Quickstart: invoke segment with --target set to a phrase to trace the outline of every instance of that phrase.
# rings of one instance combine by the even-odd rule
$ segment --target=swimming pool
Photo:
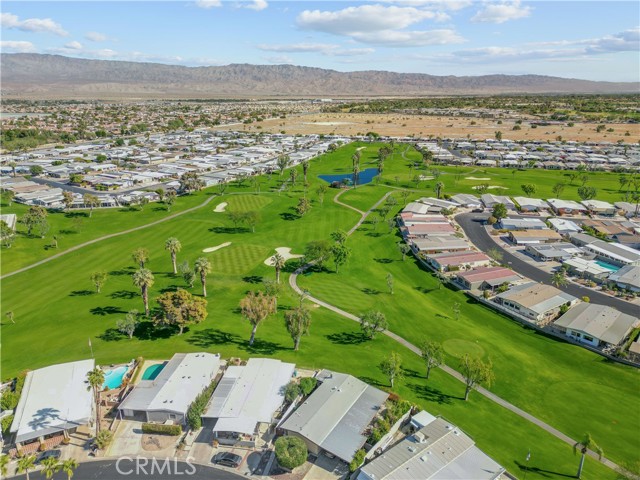
[[[345,174],[335,174],[319,175],[318,177],[323,180],[329,183],[337,182],[341,182],[346,179],[348,184],[352,185],[354,181],[354,177],[353,173],[349,173]],[[362,185],[369,183],[378,175],[378,168],[369,168],[359,172],[357,184]]]
[[[165,364],[157,364],[147,367],[144,372],[142,376],[142,380],[155,380],[155,379],[159,374],[162,370],[164,368]]]
[[[105,388],[114,389],[120,387],[122,384],[124,376],[128,370],[128,366],[122,366],[105,372],[105,380],[103,385],[103,389]]]
[[[596,260],[595,263],[602,267],[612,271],[612,272],[616,272],[621,268],[616,266],[600,260]]]

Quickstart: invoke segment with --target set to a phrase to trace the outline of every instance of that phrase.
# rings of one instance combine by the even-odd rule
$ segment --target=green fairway
[[[485,451],[519,477],[528,449],[532,451],[530,466],[541,470],[528,472],[527,479],[559,478],[577,472],[578,458],[572,455],[571,448],[536,426],[475,393],[464,403],[464,385],[439,370],[426,383],[421,359],[384,336],[364,342],[356,324],[321,308],[312,308],[311,334],[302,338],[301,350],[295,353],[281,312],[298,301],[287,286],[279,301],[279,313],[258,328],[256,344],[249,348],[250,325],[238,312],[238,303],[248,290],[262,289],[263,278],[274,278],[274,269],[263,262],[278,247],[290,247],[294,253],[302,253],[307,242],[327,238],[332,231],[352,228],[361,215],[332,201],[338,190],[329,189],[321,206],[317,196],[318,174],[333,173],[345,168],[358,145],[353,144],[310,163],[308,194],[314,207],[301,218],[293,209],[304,192],[300,172],[298,186],[277,193],[282,179],[276,175],[263,181],[261,194],[251,194],[251,186],[231,186],[224,196],[195,211],[139,231],[101,241],[2,281],[2,377],[7,380],[21,370],[89,357],[90,338],[99,364],[109,364],[139,357],[167,359],[175,352],[207,350],[227,356],[275,356],[309,368],[331,368],[352,374],[386,389],[387,383],[377,365],[392,350],[403,356],[406,378],[394,389],[402,396],[455,423],[469,433]],[[354,254],[337,275],[329,261],[328,270],[300,277],[299,284],[318,297],[357,315],[371,307],[385,311],[392,330],[415,344],[425,337],[444,342],[448,364],[457,368],[456,357],[464,352],[492,358],[497,376],[494,392],[576,439],[589,430],[605,450],[606,456],[616,461],[632,460],[638,452],[638,371],[607,362],[588,351],[532,332],[442,286],[409,257],[402,262],[396,232],[382,222],[376,226],[367,222],[347,241]],[[139,292],[132,284],[131,275],[136,269],[130,252],[141,246],[150,251],[148,266],[156,277],[150,292],[151,305],[160,293],[186,285],[181,277],[172,275],[170,256],[164,248],[165,239],[175,236],[183,243],[177,262],[206,256],[213,266],[207,280],[209,318],[179,335],[169,329],[159,329],[146,319],[130,340],[115,330],[116,322],[131,309],[143,307]],[[126,228],[107,215],[142,218],[153,210],[148,205],[143,212],[107,212],[100,223],[98,213],[83,223],[85,239]],[[364,211],[389,191],[389,186],[368,185],[344,193],[339,199]],[[20,238],[23,248],[13,260],[14,249],[3,250],[2,265],[24,266],[42,257],[38,239]],[[244,226],[234,226],[227,214],[212,211],[222,201],[229,202],[228,210],[259,211],[261,218],[254,233]],[[583,479],[616,478],[613,472],[589,458]],[[100,294],[94,292],[88,276],[99,270],[110,273]],[[181,209],[200,204],[213,192],[209,190],[179,199]],[[407,168],[399,152],[385,166],[385,177]],[[367,144],[362,162],[374,159],[378,146]],[[394,276],[395,294],[389,295],[385,278],[388,272]],[[456,321],[451,311],[452,302],[461,302],[461,316]],[[232,244],[209,254],[202,251],[228,242]],[[12,310],[16,324],[7,323],[3,313]],[[191,292],[199,294],[202,289],[198,278]],[[425,190],[410,194],[415,197],[431,194]],[[36,257],[28,262],[30,247]],[[400,192],[393,195],[401,203]]]

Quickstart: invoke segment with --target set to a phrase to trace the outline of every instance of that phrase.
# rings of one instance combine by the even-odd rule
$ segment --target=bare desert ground
[[[559,136],[562,140],[573,141],[602,141],[615,143],[619,140],[629,143],[640,142],[640,124],[606,124],[606,128],[614,131],[596,132],[597,123],[576,123],[571,127],[564,125],[539,126],[531,129],[530,119],[523,118],[520,130],[514,130],[516,119],[502,119],[502,125],[496,119],[388,114],[317,113],[292,116],[285,119],[274,119],[248,125],[221,126],[217,129],[238,129],[249,132],[258,132],[275,133],[283,131],[289,134],[337,134],[350,135],[365,134],[372,131],[381,135],[454,138],[468,138],[477,139],[494,138],[496,131],[501,131],[504,139],[521,140],[556,140]]]

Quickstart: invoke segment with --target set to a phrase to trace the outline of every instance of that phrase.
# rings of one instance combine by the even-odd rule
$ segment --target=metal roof
[[[282,429],[299,434],[334,455],[347,462],[352,461],[354,454],[367,442],[363,432],[379,411],[388,397],[388,393],[379,390],[349,375],[334,372],[324,371],[318,377],[321,384],[281,425]]]
[[[611,345],[619,345],[634,327],[640,323],[638,318],[620,312],[608,306],[595,304],[583,303],[574,307],[556,321],[554,325],[577,331],[584,332],[586,334]]]
[[[87,373],[93,369],[95,364],[93,359],[79,361],[54,365],[32,371],[27,374],[21,396],[15,412],[14,418],[10,431],[16,434],[16,442],[25,441],[69,428],[88,423],[93,411],[93,392],[88,388]]]
[[[362,468],[357,480],[469,480],[491,480],[497,478],[504,471],[502,467],[477,448],[472,440],[465,433],[441,418],[437,418],[422,428],[415,434],[405,439],[373,460]]]
[[[218,372],[220,365],[220,358],[218,354],[202,353],[179,353],[174,355],[154,380],[141,380],[134,389],[119,406],[119,410],[150,411],[167,411],[185,414],[193,400],[209,385]]]

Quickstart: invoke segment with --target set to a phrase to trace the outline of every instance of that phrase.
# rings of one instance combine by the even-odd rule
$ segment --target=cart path
[[[481,386],[476,386],[475,390],[488,399],[532,423],[569,445],[573,447],[578,442],[545,422],[523,410]],[[289,284],[294,291],[299,294],[305,294],[307,299],[343,317],[355,322],[360,323],[359,317],[315,297],[300,288],[297,283],[297,277],[313,264],[309,263],[302,266],[290,275]],[[334,202],[361,213],[361,218],[358,222],[346,235],[351,236],[362,224],[368,215],[378,207],[393,191],[386,194],[368,210],[364,212],[350,205],[345,204],[338,199],[347,189],[334,196]],[[421,355],[420,349],[402,337],[388,330],[384,330],[382,333],[416,354]],[[604,457],[600,459],[597,453],[589,450],[588,455],[614,470],[623,471],[620,466]],[[465,383],[464,377],[456,370],[446,365],[441,365],[439,368],[459,381]]]
[[[77,245],[61,252],[27,266],[1,276],[0,279],[4,279],[29,270],[90,245],[112,238],[154,226],[161,223],[171,220],[180,216],[197,210],[205,206],[215,199],[220,198],[218,195],[212,195],[199,205],[192,207],[183,211],[172,214],[152,222],[115,233],[102,236]]]

